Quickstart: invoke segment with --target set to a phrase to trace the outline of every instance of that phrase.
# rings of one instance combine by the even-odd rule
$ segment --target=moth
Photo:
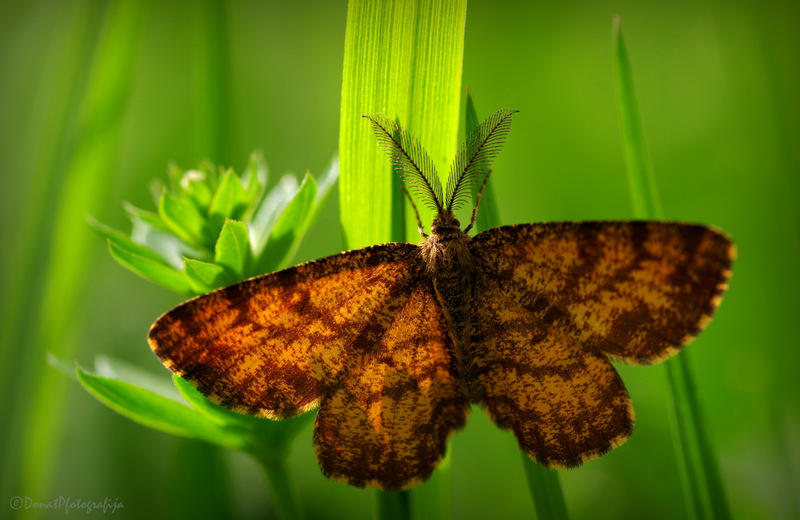
[[[633,432],[633,411],[629,394],[610,360],[649,365],[673,356],[706,326],[721,300],[731,273],[734,245],[723,233],[700,225],[650,221],[537,223],[496,227],[470,236],[491,162],[502,147],[515,111],[500,110],[481,123],[461,146],[452,165],[444,194],[431,160],[417,140],[395,122],[379,114],[367,117],[378,141],[401,174],[423,238],[420,244],[388,243],[342,253],[250,279],[187,301],[159,318],[149,332],[149,345],[166,367],[187,380],[212,401],[236,411],[270,419],[287,419],[317,408],[313,443],[322,472],[331,479],[386,490],[405,490],[426,480],[445,453],[448,437],[464,425],[472,403],[480,404],[498,427],[512,431],[525,454],[548,468],[573,468],[622,444]],[[469,198],[473,186],[481,188],[469,223],[463,231],[454,211]],[[426,234],[410,192],[437,212]]]

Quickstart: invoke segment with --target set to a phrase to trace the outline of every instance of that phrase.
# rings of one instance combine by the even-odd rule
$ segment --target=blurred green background
[[[0,2],[0,303],[0,459],[2,463],[0,518],[13,513],[7,502],[16,495],[44,502],[63,496],[88,500],[119,499],[125,506],[114,514],[129,518],[191,515],[219,500],[238,518],[263,518],[271,511],[260,473],[251,459],[225,452],[222,466],[202,456],[206,449],[132,423],[99,404],[76,383],[45,364],[47,351],[90,367],[98,353],[121,358],[169,378],[144,341],[149,324],[179,298],[121,269],[83,220],[87,212],[118,228],[128,229],[121,202],[152,208],[148,185],[171,161],[189,169],[205,158],[242,170],[252,150],[263,149],[274,181],[284,172],[321,174],[337,147],[346,1],[301,2]],[[709,329],[688,349],[735,518],[800,518],[800,347],[797,323],[800,245],[796,201],[800,195],[800,4],[791,1],[627,2],[503,2],[472,0],[468,4],[463,84],[472,88],[481,117],[503,107],[521,110],[493,176],[503,222],[627,218],[631,214],[613,79],[611,19],[620,14],[633,67],[639,104],[666,215],[672,219],[715,224],[731,234],[740,248],[730,291]],[[628,444],[578,470],[560,472],[572,518],[680,518],[686,515],[671,429],[664,367],[620,367],[637,409],[637,430]],[[512,518],[533,516],[516,443],[475,409],[466,429],[451,440],[453,514],[455,518]],[[290,464],[310,518],[372,518],[375,493],[327,482],[316,469],[309,428],[296,441]],[[332,197],[295,258],[299,262],[339,251],[337,197]],[[61,518],[61,511],[43,511],[43,518]]]

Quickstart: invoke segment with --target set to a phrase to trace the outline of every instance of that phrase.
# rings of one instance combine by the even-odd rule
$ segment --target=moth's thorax
[[[460,273],[469,276],[474,269],[474,261],[468,247],[470,237],[462,231],[458,220],[451,212],[442,212],[435,217],[432,223],[429,236],[420,246],[427,271],[434,279],[446,277]]]

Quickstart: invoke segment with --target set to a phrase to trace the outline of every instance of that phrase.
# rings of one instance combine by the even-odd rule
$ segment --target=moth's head
[[[436,217],[432,221],[430,229],[432,234],[437,235],[444,235],[452,233],[461,233],[461,225],[459,221],[452,212],[445,210],[438,213]]]

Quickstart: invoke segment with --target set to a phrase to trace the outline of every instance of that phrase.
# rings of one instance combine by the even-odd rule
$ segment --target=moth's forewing
[[[704,328],[719,305],[729,279],[735,250],[730,240],[719,232],[704,226],[664,222],[633,221],[629,222],[585,222],[530,224],[497,227],[479,234],[471,242],[471,249],[488,283],[502,284],[517,302],[546,324],[559,327],[584,345],[630,363],[647,364],[663,360],[675,354]]]
[[[392,320],[390,308],[392,300],[409,291],[418,269],[416,247],[410,244],[385,244],[339,254],[245,281],[190,300],[160,317],[150,330],[149,342],[153,351],[169,369],[188,380],[213,401],[237,411],[270,418],[288,418],[316,407],[321,397],[338,387],[347,368],[361,365],[370,345],[377,344]]]

